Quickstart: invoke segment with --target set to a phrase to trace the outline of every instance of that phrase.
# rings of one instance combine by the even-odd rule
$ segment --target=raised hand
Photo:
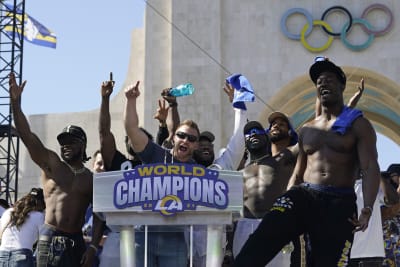
[[[234,88],[227,82],[226,81],[224,86],[223,89],[227,95],[231,104],[233,102],[234,94]]]
[[[156,113],[153,118],[158,120],[160,122],[165,122],[167,118],[168,114],[168,109],[170,108],[166,106],[166,101],[164,100],[158,100],[159,107],[157,109]]]
[[[26,80],[20,85],[18,85],[16,81],[15,75],[14,73],[10,73],[9,76],[9,86],[10,96],[12,100],[18,100],[20,97],[22,93],[27,81]]]
[[[352,108],[356,108],[355,107],[359,101],[363,93],[364,89],[364,78],[362,78],[358,86],[358,91],[353,95],[349,101],[348,106]]]
[[[174,96],[169,95],[169,90],[170,92],[171,88],[166,88],[161,91],[161,95],[165,101],[166,100],[169,103],[176,103],[176,97]]]
[[[139,85],[140,81],[137,81],[135,85],[132,84],[125,88],[125,90],[124,90],[126,98],[131,99],[131,98],[135,98],[139,97],[140,93],[139,89]]]
[[[113,81],[112,76],[112,72],[110,72],[110,80],[108,81],[104,81],[101,86],[101,96],[104,97],[108,97],[112,94],[114,85],[115,85],[115,81]]]

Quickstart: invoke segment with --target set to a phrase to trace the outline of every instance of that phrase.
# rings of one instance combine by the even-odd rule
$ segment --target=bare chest
[[[311,154],[317,151],[329,151],[339,153],[348,153],[354,150],[356,142],[356,138],[351,128],[345,135],[341,135],[330,130],[331,125],[324,125],[322,126],[316,125],[316,127],[306,127],[302,133],[302,142],[304,151],[308,154]]]

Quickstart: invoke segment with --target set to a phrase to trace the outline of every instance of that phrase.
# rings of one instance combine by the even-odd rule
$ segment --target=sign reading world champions
[[[312,52],[320,52],[329,48],[335,37],[340,38],[343,44],[348,48],[354,51],[360,51],[368,48],[371,44],[375,37],[381,36],[390,31],[393,25],[393,15],[390,9],[386,6],[382,4],[373,4],[364,9],[364,10],[359,18],[352,15],[349,10],[342,6],[333,6],[325,10],[322,15],[320,20],[314,20],[310,12],[302,8],[293,8],[288,10],[282,15],[280,24],[282,33],[288,38],[294,40],[299,40],[306,49]],[[310,35],[314,26],[320,26],[328,36],[326,43],[319,47],[312,46],[307,42],[306,37]],[[340,12],[346,15],[348,19],[341,27],[340,31],[334,33],[332,26],[328,24],[325,20],[327,16],[335,12]],[[295,14],[299,14],[304,16],[307,21],[304,25],[299,33],[292,33],[288,30],[287,23],[288,18]],[[383,11],[387,18],[387,24],[381,29],[377,29],[375,25],[371,24],[367,19],[368,14],[375,10]],[[367,38],[365,42],[360,44],[353,44],[347,38],[350,33],[353,26],[358,24],[367,35]]]
[[[124,178],[117,181],[114,185],[114,197],[113,195],[114,206],[119,209],[136,206],[141,206],[143,210],[150,210],[158,212],[165,216],[169,216],[185,210],[195,210],[198,205],[219,209],[225,209],[228,205],[228,186],[225,181],[218,179],[219,172],[215,170],[205,168],[201,165],[181,164],[176,163],[174,164],[156,164],[140,165],[123,173]]]

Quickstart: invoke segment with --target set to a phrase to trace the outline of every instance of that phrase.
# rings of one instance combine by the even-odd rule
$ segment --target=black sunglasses
[[[183,139],[182,140],[187,138],[189,142],[193,142],[192,143],[197,141],[199,139],[196,136],[192,135],[182,132],[176,132],[175,134],[179,139]]]
[[[257,128],[254,128],[250,129],[246,134],[245,132],[245,137],[247,138],[254,134],[260,135],[262,134],[266,134],[266,132],[262,129]]]

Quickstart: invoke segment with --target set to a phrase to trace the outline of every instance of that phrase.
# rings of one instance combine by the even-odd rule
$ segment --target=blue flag
[[[44,26],[32,17],[25,13],[24,16],[24,29],[23,36],[25,40],[31,43],[38,45],[52,48],[56,48],[56,35],[50,30]],[[13,36],[13,19],[14,15],[13,11],[14,9],[12,5],[5,4],[6,8],[5,16],[7,17],[6,24],[4,29],[7,34],[11,37]],[[22,19],[23,14],[21,9],[17,8],[15,14],[17,29],[16,35],[20,38],[22,31]]]

